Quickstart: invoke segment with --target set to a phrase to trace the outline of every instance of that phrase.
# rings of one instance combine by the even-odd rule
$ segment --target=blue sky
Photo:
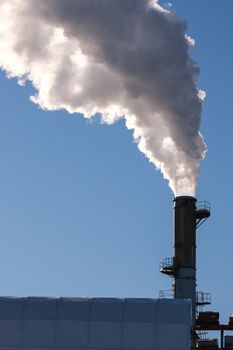
[[[0,157],[1,161],[0,184],[0,272],[1,278],[0,295],[92,296],[139,297],[158,297],[159,290],[171,289],[171,279],[159,273],[160,258],[172,256],[172,193],[161,176],[139,151],[123,121],[111,126],[102,125],[95,121],[91,123],[78,116],[72,116],[65,112],[46,112],[37,108],[28,98],[33,93],[30,84],[23,88],[17,85],[15,80],[7,80],[2,72],[0,78],[1,99],[0,110]],[[198,61],[201,69],[198,86],[207,92],[201,128],[209,149],[206,159],[202,162],[197,194],[198,200],[210,200],[212,209],[212,217],[198,231],[198,290],[212,293],[212,309],[221,312],[221,321],[226,322],[233,311],[232,298],[232,252],[233,246],[232,223],[233,172],[232,155],[233,144],[232,135],[232,66],[233,52],[231,45],[233,32],[232,19],[233,3],[228,0],[212,2],[176,0],[172,2],[177,14],[188,21],[188,34],[194,37],[197,43],[192,56]]]

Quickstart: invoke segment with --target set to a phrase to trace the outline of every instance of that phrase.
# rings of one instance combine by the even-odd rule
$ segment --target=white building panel
[[[189,344],[191,317],[191,303],[185,300],[145,299],[90,298],[42,298],[38,297],[16,298],[0,297],[0,350],[52,350],[56,349],[63,350],[169,350],[189,350]]]

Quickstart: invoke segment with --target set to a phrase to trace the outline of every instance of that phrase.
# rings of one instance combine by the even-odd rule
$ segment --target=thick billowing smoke
[[[133,131],[133,137],[138,142],[138,147],[163,174],[168,181],[175,195],[194,195],[199,167],[199,162],[204,156],[206,148],[203,138],[199,131],[204,92],[198,90],[194,81],[199,71],[197,64],[189,56],[189,49],[195,43],[186,34],[186,24],[170,11],[164,9],[154,0],[41,0],[37,1],[27,0],[0,0],[0,67],[7,72],[8,77],[16,77],[22,86],[27,79],[31,81],[37,92],[31,99],[41,107],[48,110],[66,109],[70,113],[81,113],[88,119],[100,112],[104,123],[112,123],[121,118],[125,118],[127,128]]]

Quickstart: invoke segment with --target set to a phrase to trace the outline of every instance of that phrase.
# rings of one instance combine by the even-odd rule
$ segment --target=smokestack
[[[208,202],[197,202],[196,198],[189,196],[176,196],[174,200],[174,254],[172,258],[166,258],[162,260],[160,271],[163,273],[173,277],[173,297],[180,299],[192,299],[192,322],[194,326],[196,322],[196,313],[198,304],[203,306],[209,304],[209,300],[205,300],[205,295],[201,292],[201,300],[197,300],[196,285],[196,230],[210,215],[210,206]],[[163,291],[161,291],[161,297],[165,297]]]
[[[188,299],[192,299],[192,312],[193,324],[195,324],[196,314],[196,202],[196,198],[188,196],[179,196],[174,199],[174,261],[176,268],[176,272],[173,284],[174,298]]]

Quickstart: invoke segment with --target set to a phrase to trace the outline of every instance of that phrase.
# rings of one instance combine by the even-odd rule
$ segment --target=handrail
[[[200,292],[196,292],[196,303],[201,305],[201,304],[205,305],[203,304],[211,304],[211,295],[210,293]]]
[[[176,261],[175,257],[171,257],[169,258],[165,258],[160,261],[160,269],[168,268],[170,267],[172,268],[176,267]]]
[[[159,293],[159,298],[162,299],[172,299],[174,298],[173,291],[174,290],[160,290]]]
[[[196,209],[199,210],[206,210],[210,211],[210,203],[207,201],[200,201],[196,203]]]
[[[210,304],[211,302],[211,294],[209,293],[200,292],[196,292],[196,302],[200,304]],[[174,294],[173,290],[160,290],[159,293],[159,298],[163,299],[166,298],[170,298],[168,299],[174,298]]]

